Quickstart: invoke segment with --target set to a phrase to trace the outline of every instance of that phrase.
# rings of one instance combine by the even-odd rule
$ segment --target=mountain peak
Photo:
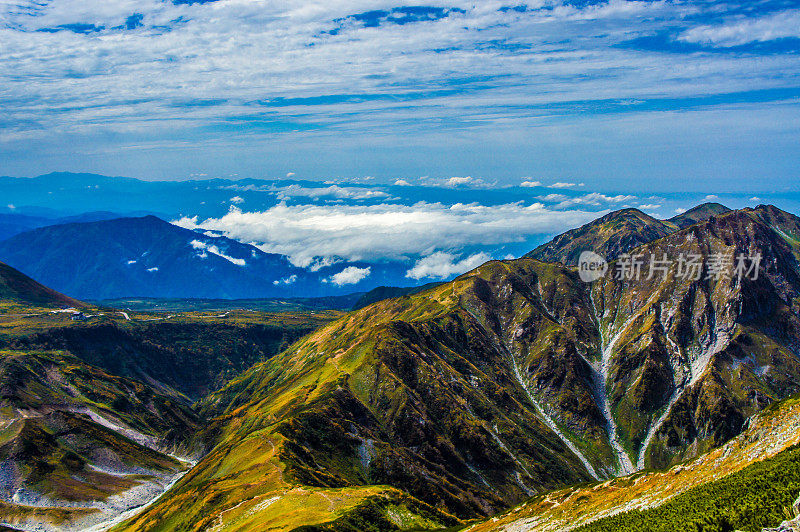
[[[731,209],[719,203],[711,202],[707,202],[697,206],[668,220],[670,222],[682,229],[689,226],[707,219],[713,216],[717,216],[731,212]]]
[[[558,262],[568,265],[576,265],[581,252],[587,250],[593,250],[610,260],[633,248],[672,233],[677,227],[673,224],[656,219],[636,208],[625,208],[607,214],[579,228],[568,231],[556,237],[551,241],[538,247],[525,256],[548,262]]]

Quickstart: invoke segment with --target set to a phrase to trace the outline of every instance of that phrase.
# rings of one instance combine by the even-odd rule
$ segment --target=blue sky
[[[324,2],[109,0],[0,1],[0,175],[30,176],[58,170],[85,171],[150,179],[281,178],[289,174],[315,181],[374,178],[379,183],[468,176],[502,186],[528,181],[585,183],[586,189],[618,194],[797,191],[800,155],[800,2],[780,0],[745,2],[699,1],[540,1],[420,2],[329,0]]]

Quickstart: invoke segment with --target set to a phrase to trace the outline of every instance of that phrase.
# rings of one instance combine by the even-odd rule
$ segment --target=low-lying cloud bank
[[[282,203],[263,211],[246,212],[234,206],[223,217],[201,220],[196,216],[183,218],[172,222],[184,228],[210,230],[240,241],[254,244],[266,252],[287,255],[296,266],[307,268],[339,258],[349,262],[393,261],[414,259],[416,263],[407,273],[408,279],[445,278],[471,269],[492,258],[497,248],[506,244],[525,242],[539,235],[555,234],[587,222],[603,213],[578,210],[560,211],[547,208],[543,203],[526,204],[521,202],[489,206],[476,203],[447,205],[441,203],[419,202],[412,205],[390,204],[366,205],[290,205]],[[339,284],[346,284],[360,275],[369,275],[368,271],[353,269],[346,275],[330,281]]]
[[[461,260],[457,260],[457,256],[450,253],[442,252],[436,252],[417,261],[413,268],[406,273],[406,277],[418,280],[427,278],[440,279],[445,279],[454,275],[460,274],[473,269],[490,260],[491,256],[484,252],[480,252],[469,256]]]

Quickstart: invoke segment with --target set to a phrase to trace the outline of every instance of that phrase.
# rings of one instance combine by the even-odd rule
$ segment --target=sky
[[[753,194],[798,191],[800,159],[800,2],[785,0],[734,2],[710,0],[641,1],[607,0],[460,1],[435,2],[339,0],[295,2],[259,0],[192,1],[188,0],[0,0],[0,175],[33,176],[54,171],[92,172],[156,180],[292,178],[323,182],[363,181],[392,186],[398,179],[417,186],[459,178],[503,188],[529,182],[583,184],[587,192],[640,197],[658,193]]]

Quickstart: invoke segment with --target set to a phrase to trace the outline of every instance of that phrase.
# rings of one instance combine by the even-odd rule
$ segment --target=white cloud
[[[389,194],[381,190],[365,187],[344,187],[337,185],[332,185],[325,187],[307,187],[295,184],[285,186],[265,185],[227,185],[220,188],[235,190],[243,192],[264,192],[276,195],[280,199],[289,199],[293,197],[304,197],[316,199],[320,198],[329,197],[340,199],[355,200],[384,198],[389,197]]]
[[[371,267],[360,268],[353,266],[348,266],[338,273],[331,276],[328,281],[339,286],[353,284],[357,284],[370,275],[371,271]]]
[[[704,201],[709,202],[716,201],[720,199],[719,196],[711,194],[704,197]]]
[[[201,221],[196,217],[185,217],[172,223],[190,229],[202,228],[219,232],[242,242],[253,243],[266,252],[288,255],[296,266],[308,267],[319,263],[320,258],[340,257],[349,261],[391,259],[401,259],[413,255],[426,255],[445,249],[456,249],[480,243],[486,247],[525,241],[534,235],[559,233],[590,221],[605,212],[555,211],[547,208],[541,203],[526,205],[522,202],[491,206],[474,203],[447,205],[439,203],[420,202],[413,205],[382,204],[374,205],[277,205],[263,212],[243,212],[234,210],[221,217]]]
[[[431,178],[426,176],[419,179],[429,186],[440,186],[448,188],[466,188],[479,189],[492,188],[497,186],[497,181],[488,181],[482,178],[478,178],[470,176],[456,176],[442,179],[436,178]]]
[[[760,202],[761,200],[761,198],[756,196],[750,198],[750,201],[755,202]]]
[[[245,202],[245,200],[240,196],[235,196],[231,198],[230,199],[229,201],[234,204],[241,204]]]
[[[474,182],[474,178],[467,176],[465,177],[452,177],[447,180],[447,186],[453,187],[462,185],[466,185]]]
[[[304,266],[311,272],[316,272],[320,270],[334,265],[338,263],[343,262],[341,258],[333,256],[328,256],[324,257],[314,257],[309,265]]]
[[[539,181],[532,181],[526,180],[522,182],[520,186],[523,187],[527,187],[529,188],[540,187],[544,185]]]
[[[296,176],[295,172],[288,172],[286,175],[287,178],[290,179]]]
[[[196,240],[190,241],[190,244],[194,249],[203,251],[201,255],[197,255],[201,258],[206,258],[206,251],[222,258],[238,266],[246,266],[246,260],[229,256],[224,253],[215,245],[210,245],[204,242]]]
[[[571,197],[564,194],[557,194],[555,193],[537,197],[539,199],[544,202],[553,203],[558,202],[552,207],[560,209],[564,209],[579,206],[592,206],[617,205],[632,201],[638,198],[633,195],[621,195],[609,196],[601,193],[594,192],[583,195]]]
[[[662,207],[662,205],[660,204],[643,204],[638,206],[638,208],[642,210],[650,210],[648,211],[656,210]]]
[[[687,210],[686,208],[676,208],[675,211],[676,214],[679,215],[684,213],[688,211]]]
[[[446,252],[436,252],[417,261],[413,268],[407,271],[406,277],[418,280],[424,278],[443,279],[466,272],[473,269],[490,260],[492,258],[487,254],[482,252],[471,255],[459,261],[457,256]]]
[[[569,199],[569,196],[562,194],[553,193],[541,196],[536,196],[539,200],[551,203],[556,202],[561,202]]]
[[[549,188],[564,189],[582,187],[586,185],[583,183],[561,182],[558,182],[548,186]]]
[[[298,276],[293,274],[291,276],[277,280],[273,281],[273,285],[289,285],[293,284],[297,281],[298,277]]]
[[[411,183],[404,179],[397,179],[394,183],[395,186],[412,186]]]
[[[749,18],[725,24],[699,26],[682,32],[678,37],[680,41],[723,47],[730,47],[743,45],[754,42],[763,42],[792,37],[800,37],[800,10],[787,10],[757,18]]]
[[[159,271],[159,268],[157,267],[152,267],[147,269],[147,272],[153,273]]]

